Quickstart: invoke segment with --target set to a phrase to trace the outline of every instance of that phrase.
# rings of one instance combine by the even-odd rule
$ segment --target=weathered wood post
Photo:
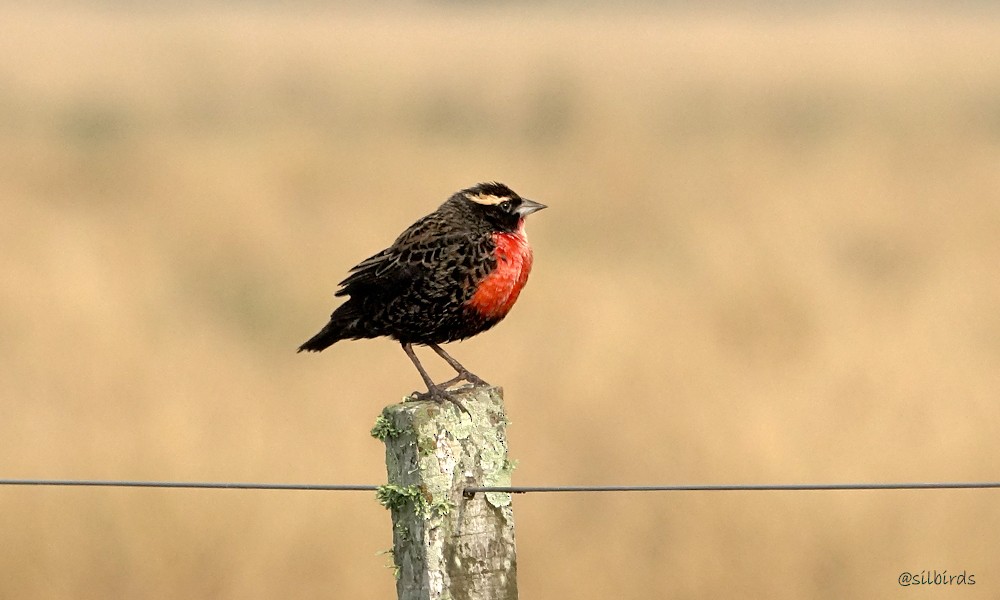
[[[388,484],[379,489],[379,500],[391,510],[393,526],[393,552],[399,600],[512,600],[517,598],[514,527],[510,493],[480,493],[469,499],[463,496],[465,486],[509,486],[513,466],[507,456],[506,420],[500,387],[480,387],[454,392],[456,398],[470,411],[468,415],[449,403],[441,404],[431,401],[409,401],[384,408],[371,433],[385,442]]]

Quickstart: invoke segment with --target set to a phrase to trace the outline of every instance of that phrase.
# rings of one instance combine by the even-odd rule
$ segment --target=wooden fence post
[[[379,500],[391,510],[393,526],[393,552],[399,600],[512,600],[517,599],[515,542],[510,493],[480,493],[469,499],[463,496],[465,486],[509,486],[513,467],[507,456],[506,424],[501,387],[481,387],[453,392],[471,414],[462,413],[456,406],[428,401],[409,401],[384,408],[371,433],[385,442],[388,483],[378,491]]]

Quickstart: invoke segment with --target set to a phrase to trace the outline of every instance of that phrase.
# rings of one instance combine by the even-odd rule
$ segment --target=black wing
[[[471,243],[471,234],[442,231],[441,222],[432,214],[415,223],[398,237],[393,245],[366,259],[352,268],[349,276],[342,281],[336,296],[350,296],[378,294],[393,295],[424,280],[429,280],[436,271],[455,268],[457,261],[448,258],[464,255],[463,249]]]

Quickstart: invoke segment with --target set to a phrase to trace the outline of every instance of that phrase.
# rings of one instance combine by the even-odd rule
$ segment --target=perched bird
[[[444,351],[438,344],[465,339],[493,327],[509,313],[527,280],[534,260],[523,223],[528,215],[547,206],[521,197],[503,183],[482,183],[454,194],[434,212],[420,219],[403,232],[392,245],[354,266],[335,294],[349,298],[335,310],[322,330],[299,347],[298,351],[320,352],[340,340],[387,336],[399,342],[429,390],[417,396],[442,402],[451,399],[446,388],[462,380],[478,386],[487,384]],[[413,352],[413,344],[428,346],[458,372],[455,378],[436,385]]]

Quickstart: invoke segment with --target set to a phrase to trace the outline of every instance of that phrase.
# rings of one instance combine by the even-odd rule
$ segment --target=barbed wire
[[[730,491],[745,492],[768,491],[820,491],[966,489],[1000,489],[1000,482],[906,482],[902,483],[830,483],[752,484],[632,485],[608,486],[469,486],[463,489],[463,495],[470,498],[479,493],[497,492],[517,494],[538,493],[676,492],[711,492]],[[376,491],[382,486],[366,484],[309,484],[285,483],[217,482],[140,481],[122,480],[20,479],[0,479],[0,486],[110,487],[131,488],[211,489],[327,491]]]

